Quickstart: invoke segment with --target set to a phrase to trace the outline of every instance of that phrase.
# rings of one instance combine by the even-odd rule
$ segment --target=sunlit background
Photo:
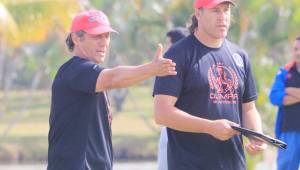
[[[0,169],[6,170],[11,169],[34,170],[45,169],[47,162],[47,141],[51,83],[59,66],[71,56],[64,43],[73,16],[79,11],[92,8],[104,11],[108,16],[113,26],[120,34],[112,36],[110,52],[105,65],[111,67],[120,64],[127,64],[131,65],[144,63],[150,61],[154,55],[157,43],[165,43],[165,32],[175,26],[185,26],[193,10],[192,4],[194,0],[0,0]],[[246,49],[250,56],[256,79],[259,95],[257,104],[262,116],[264,132],[273,136],[273,129],[277,109],[268,102],[268,95],[272,81],[278,67],[291,59],[292,43],[295,37],[300,34],[300,0],[239,0],[233,11],[233,23],[228,38]],[[153,121],[152,94],[153,78],[131,88],[111,91],[110,96],[114,109],[114,116],[112,125],[116,170],[127,169],[131,170],[142,165],[149,169],[156,169],[156,164],[158,140],[160,129]],[[263,155],[254,157],[247,156],[247,165],[249,170],[274,169],[275,165],[276,149],[270,146]]]

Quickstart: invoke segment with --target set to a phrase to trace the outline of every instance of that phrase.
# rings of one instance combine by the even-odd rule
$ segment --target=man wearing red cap
[[[112,118],[108,100],[105,91],[110,89],[126,87],[135,84],[152,76],[176,75],[175,64],[169,59],[165,59],[161,57],[162,49],[161,44],[155,57],[152,62],[137,66],[119,66],[111,69],[107,69],[99,65],[103,62],[109,47],[110,37],[110,32],[117,32],[111,26],[106,16],[103,12],[94,10],[83,12],[78,14],[73,20],[71,28],[71,32],[67,38],[66,42],[70,51],[74,53],[73,57],[61,66],[57,73],[52,86],[52,97],[50,119],[48,162],[47,170],[112,170],[113,158],[111,135],[111,122]]]
[[[168,139],[168,168],[171,170],[246,170],[242,138],[237,131],[233,130],[230,126],[241,126],[261,132],[262,130],[260,117],[255,105],[255,101],[257,97],[255,85],[251,70],[249,59],[247,53],[236,45],[226,39],[227,34],[230,24],[231,8],[235,3],[231,0],[194,0],[194,6],[195,10],[190,28],[191,35],[185,38],[171,47],[165,54],[165,57],[171,59],[176,62],[176,66],[177,76],[156,77],[154,89],[154,99],[155,119],[157,123],[167,126]],[[244,148],[251,154],[255,154],[259,153],[265,149],[266,144],[260,141],[251,138]]]

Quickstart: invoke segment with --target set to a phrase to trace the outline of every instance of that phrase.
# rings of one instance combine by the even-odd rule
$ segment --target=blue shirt
[[[48,138],[49,142],[48,159],[48,170],[112,170],[112,165],[113,153],[112,153],[111,130],[108,118],[108,111],[106,98],[103,92],[97,93],[95,92],[96,84],[98,76],[103,69],[98,65],[88,60],[77,57],[74,57],[61,66],[54,80],[52,87],[52,96],[50,117],[49,121],[50,125],[50,129]]]
[[[154,95],[160,94],[173,96],[178,99],[174,106],[194,116],[212,120],[221,119],[226,119],[241,124],[242,116],[242,104],[248,102],[255,100],[257,98],[255,85],[251,70],[249,61],[246,52],[237,47],[237,46],[226,40],[220,48],[209,48],[198,41],[194,35],[191,35],[172,46],[166,53],[165,57],[173,60],[176,64],[177,76],[157,77],[154,88]],[[245,169],[245,161],[243,149],[243,144],[241,136],[235,136],[226,141],[221,141],[207,134],[183,132],[168,128],[168,163],[169,169],[176,170],[197,170],[201,169],[206,170],[241,170]]]
[[[300,75],[296,68],[295,62],[294,61],[290,63],[289,63],[284,67],[279,68],[279,70],[274,80],[269,96],[271,103],[277,106],[278,106],[278,111],[276,120],[275,125],[275,133],[277,138],[280,137],[281,133],[284,132],[299,132],[300,128],[298,120],[300,119],[299,112],[300,106],[299,102],[292,105],[286,106],[283,105],[283,100],[286,95],[285,88],[288,87],[294,87],[299,88],[300,86]]]
[[[278,138],[281,134],[282,114],[283,98],[286,96],[285,89],[286,76],[288,72],[288,69],[283,68],[279,68],[279,70],[276,76],[271,89],[269,96],[271,103],[278,106],[278,110],[274,128],[276,137]]]

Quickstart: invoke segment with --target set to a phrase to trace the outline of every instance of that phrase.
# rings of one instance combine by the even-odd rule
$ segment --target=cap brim
[[[217,0],[213,1],[207,5],[202,8],[207,8],[207,9],[216,7],[218,5],[225,2],[231,3],[234,7],[235,5],[235,3],[231,0]]]
[[[118,32],[110,27],[106,27],[100,26],[102,27],[97,27],[83,30],[89,34],[96,35],[110,32],[114,33],[118,33]]]

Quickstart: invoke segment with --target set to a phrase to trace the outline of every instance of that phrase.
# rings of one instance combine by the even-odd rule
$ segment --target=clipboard
[[[241,127],[235,126],[231,126],[232,128],[233,129],[240,132],[243,135],[249,138],[257,138],[258,140],[262,140],[274,146],[282,149],[286,149],[287,148],[287,144],[286,143],[282,141],[261,133],[256,132],[252,130]]]

